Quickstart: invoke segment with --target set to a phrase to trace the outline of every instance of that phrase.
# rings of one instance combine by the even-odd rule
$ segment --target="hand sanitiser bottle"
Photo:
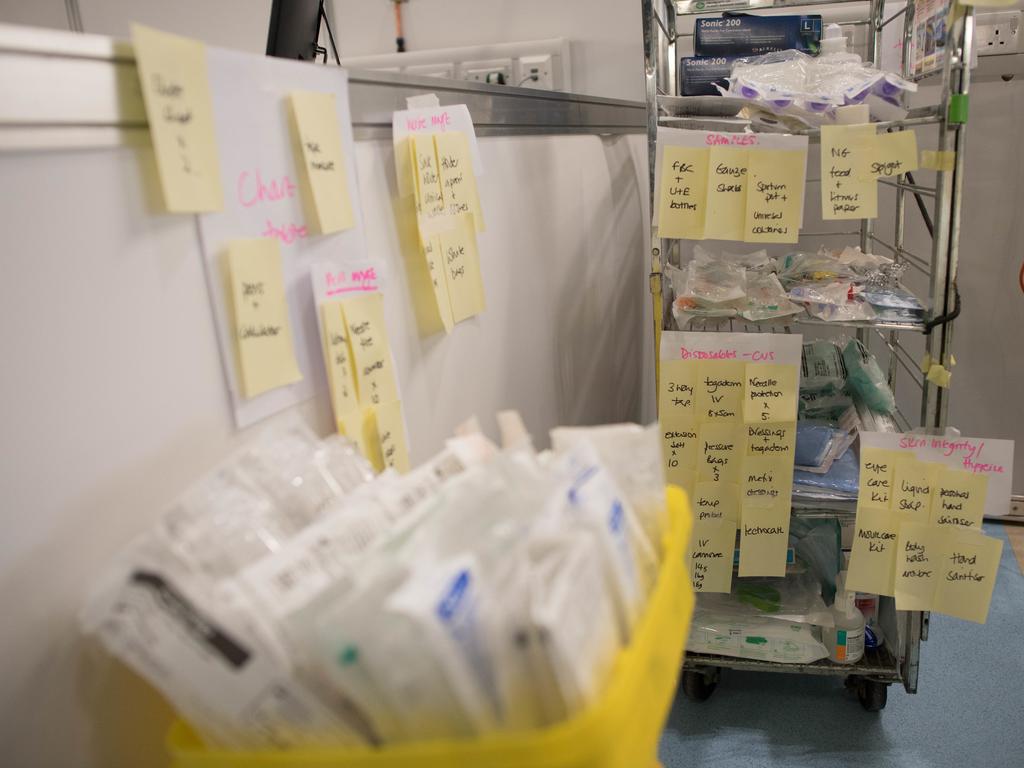
[[[846,590],[846,572],[844,571],[837,575],[837,588],[835,600],[832,607],[834,627],[824,629],[823,636],[832,661],[843,664],[853,664],[860,660],[864,653],[865,620],[863,615],[855,606],[855,593]]]

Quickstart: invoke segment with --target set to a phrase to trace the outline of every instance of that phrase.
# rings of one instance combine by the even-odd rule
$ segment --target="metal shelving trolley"
[[[929,75],[915,77],[909,55],[915,9],[935,6],[923,0],[909,0],[904,4],[842,0],[807,3],[784,0],[641,0],[646,74],[651,211],[656,211],[655,155],[658,126],[734,132],[762,130],[740,112],[715,109],[715,97],[679,97],[678,64],[690,40],[694,16],[719,16],[724,11],[822,13],[827,24],[835,15],[865,61],[881,66],[885,38],[904,76],[919,82],[918,102],[903,119],[874,124],[884,131],[916,130],[920,147],[936,149],[943,161],[936,170],[922,170],[879,182],[879,219],[826,222],[821,231],[808,231],[806,220],[798,248],[817,249],[820,244],[859,245],[864,252],[884,253],[905,266],[904,285],[912,285],[927,309],[922,322],[825,322],[811,318],[759,324],[735,319],[699,322],[686,330],[789,332],[822,337],[838,332],[853,334],[877,356],[900,405],[891,418],[872,415],[871,430],[908,431],[917,427],[940,433],[946,426],[949,392],[925,376],[920,362],[925,356],[949,366],[953,323],[961,308],[956,286],[966,119],[974,22],[972,8],[956,8],[947,15],[945,52]],[[686,655],[683,673],[684,693],[700,701],[712,695],[722,668],[844,676],[866,710],[883,709],[889,684],[901,683],[909,694],[918,691],[920,644],[928,636],[928,614],[895,610],[893,598],[880,598],[878,619],[888,639],[878,650],[869,650],[856,665],[838,665],[826,659],[809,664],[785,664],[696,653]],[[650,272],[656,361],[662,330],[675,328],[663,286],[664,264],[679,266],[694,242],[660,238],[652,222]],[[807,504],[794,499],[792,515],[810,517],[833,516],[852,525],[855,503]],[[818,177],[816,162],[809,162],[804,210],[818,212]],[[812,160],[821,130],[810,128],[796,131],[808,135]]]

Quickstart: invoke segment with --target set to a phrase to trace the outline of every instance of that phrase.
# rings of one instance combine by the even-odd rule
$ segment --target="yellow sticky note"
[[[894,582],[894,591],[897,610],[928,611],[932,610],[941,553],[941,531],[930,525],[915,522],[905,521],[899,525],[898,543]]]
[[[986,536],[978,530],[951,528],[943,529],[942,544],[933,610],[978,623],[985,623],[998,570],[1003,546],[1002,540]]]
[[[896,176],[919,169],[916,133],[913,129],[896,132],[878,134],[869,145],[869,150],[865,155],[861,178],[872,179]]]
[[[427,271],[439,318],[446,333],[450,333],[454,323],[448,287],[448,281],[443,259],[441,240],[439,236],[431,236],[423,243],[422,252],[427,264]]]
[[[900,518],[892,512],[861,507],[857,512],[856,525],[846,585],[848,590],[894,596],[894,577]]]
[[[746,149],[718,146],[710,148],[709,155],[706,218],[704,229],[704,238],[740,241],[744,239],[746,207],[746,192],[748,153]]]
[[[863,179],[864,160],[869,154],[868,147],[876,138],[876,128],[872,125],[838,125],[821,127],[821,193],[822,219],[828,220],[877,218],[877,185],[874,179]]]
[[[708,422],[699,426],[699,439],[697,459],[698,463],[697,480],[739,484],[741,476],[741,468],[744,461],[741,426],[736,424],[725,422]]]
[[[742,514],[738,576],[742,577],[753,576],[765,576],[780,577],[785,576],[789,533],[790,511],[788,505],[785,509],[744,507]]]
[[[306,201],[313,203],[307,206],[312,214],[311,218],[318,232],[326,234],[354,227],[354,218],[349,192],[345,158],[342,146],[341,129],[337,116],[335,94],[297,91],[290,94],[291,113],[296,142],[299,148],[298,164],[301,168],[300,176]]]
[[[940,364],[933,362],[927,373],[927,379],[936,386],[944,388],[949,386],[951,379],[951,372]]]
[[[468,140],[465,134],[459,131],[445,131],[433,135],[442,188],[442,193],[445,211],[452,215],[467,213],[472,215],[476,231],[480,232],[484,231],[484,222]]]
[[[379,405],[375,409],[376,431],[383,466],[392,468],[403,474],[409,471],[409,460],[405,430],[400,403],[396,401]]]
[[[969,6],[983,8],[1010,7],[1016,5],[1016,0],[958,0],[959,4],[965,6]]]
[[[870,447],[861,448],[859,480],[858,509],[864,507],[888,510],[892,505],[894,471],[897,464],[911,457],[898,451],[881,449]]]
[[[806,158],[806,150],[774,150],[761,149],[748,151],[748,181],[745,224],[745,240],[752,242],[794,243],[798,241],[803,210]]]
[[[376,438],[376,429],[373,406],[366,408],[357,408],[350,411],[336,416],[336,423],[338,432],[352,440],[363,455],[377,471],[381,471],[382,465],[379,443]]]
[[[742,464],[741,503],[744,510],[752,507],[790,510],[793,479],[793,465],[791,460],[777,457],[748,457],[744,459]]]
[[[344,315],[354,361],[359,403],[363,407],[396,401],[399,397],[383,312],[383,295],[375,292],[348,299],[343,302]]]
[[[797,417],[798,367],[793,365],[758,363],[746,365],[745,378],[744,421],[748,423],[769,422],[795,422]]]
[[[400,199],[412,196],[414,202],[418,202],[416,183],[416,166],[414,150],[414,137],[410,136],[395,142],[393,146],[395,162],[397,187]]]
[[[246,399],[302,379],[295,356],[283,279],[281,256],[278,240],[266,238],[231,241],[226,256],[226,275],[228,279],[230,304],[233,316],[235,342],[241,393]]]
[[[666,481],[692,491],[698,456],[698,428],[692,421],[671,411],[665,411],[659,414],[659,427],[662,437],[662,449]]]
[[[718,422],[739,423],[742,419],[745,379],[745,364],[741,361],[710,361],[699,364],[696,384],[696,401],[697,419],[701,422]]]
[[[732,520],[736,522],[740,521],[740,503],[739,486],[731,483],[701,481],[696,484],[690,500],[692,513],[696,524],[707,522],[715,522],[721,520]]]
[[[923,150],[920,154],[920,166],[925,169],[936,171],[951,172],[955,166],[955,153],[950,151],[941,151]]]
[[[415,187],[417,210],[420,215],[430,217],[439,215],[444,212],[444,203],[442,195],[441,176],[439,172],[435,144],[432,136],[428,134],[416,134],[410,139],[413,155],[413,161],[415,172]]]
[[[687,563],[694,591],[726,593],[731,591],[737,525],[734,520],[724,519],[708,523],[696,524],[691,535],[690,548],[687,553]]]
[[[769,423],[745,424],[744,428],[746,437],[745,456],[750,457],[775,457],[786,461],[792,469],[795,456],[795,442],[796,426],[794,422],[788,423]]]
[[[224,205],[210,91],[207,75],[206,50],[201,42],[169,34],[133,23],[131,33],[137,67],[166,208],[172,212],[204,212],[220,210]]]
[[[694,148],[675,146],[664,146],[661,166],[658,237],[702,239],[704,234],[709,157],[709,150],[705,148]]]
[[[907,459],[896,464],[893,477],[892,502],[892,510],[897,514],[910,519],[915,522],[928,523],[930,517],[935,476],[940,468],[937,464],[923,462],[908,456]]]
[[[697,374],[697,365],[696,361],[671,360],[663,360],[660,365],[659,413],[672,413],[674,417],[688,421],[696,421],[695,398],[695,390]]]
[[[933,525],[940,526],[958,525],[980,528],[985,509],[988,484],[988,477],[984,475],[947,467],[943,467],[936,473],[930,520]]]
[[[455,226],[440,233],[439,242],[441,247],[440,260],[444,268],[453,322],[457,323],[479,314],[485,310],[485,300],[473,217],[467,213],[452,217]]]
[[[359,403],[347,326],[340,302],[327,302],[321,306],[321,316],[324,356],[333,411],[335,415],[347,413],[358,407]]]

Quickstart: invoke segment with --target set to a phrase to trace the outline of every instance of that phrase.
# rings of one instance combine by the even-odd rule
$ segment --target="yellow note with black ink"
[[[425,239],[422,250],[427,266],[427,273],[440,321],[446,333],[450,333],[454,324],[446,271],[443,260],[441,237],[435,235]]]
[[[948,467],[941,467],[936,474],[934,491],[932,496],[931,523],[937,526],[945,526],[954,525],[980,528],[985,508],[988,484],[988,476]]]
[[[321,307],[322,334],[324,346],[324,356],[333,411],[335,415],[347,413],[357,408],[359,404],[351,350],[348,338],[348,331],[340,302],[326,302]]]
[[[680,486],[688,491],[693,490],[698,457],[698,447],[699,437],[697,425],[684,413],[679,413],[672,410],[664,410],[659,415],[659,429],[661,434],[666,482]]]
[[[862,178],[873,180],[880,178],[896,176],[919,169],[918,148],[915,130],[883,133],[873,137],[863,159]]]
[[[396,380],[384,318],[382,294],[375,292],[342,301],[348,335],[355,364],[355,372],[360,406],[365,407],[399,400]]]
[[[793,479],[793,465],[791,459],[776,457],[748,457],[743,460],[741,489],[741,502],[744,509],[750,507],[784,509],[790,511]]]
[[[467,213],[472,215],[476,231],[480,232],[484,231],[484,222],[468,140],[465,134],[459,131],[444,131],[433,135],[442,189],[444,209],[449,215],[457,215]]]
[[[691,495],[691,508],[695,523],[712,522],[729,519],[736,522],[740,521],[740,502],[739,485],[732,483],[702,481],[697,483]]]
[[[210,90],[207,74],[206,48],[201,42],[163,32],[134,23],[131,27],[132,43],[160,179],[164,203],[168,211],[177,213],[219,211],[224,206]]]
[[[900,522],[894,584],[896,610],[927,611],[932,610],[942,550],[942,531],[931,525],[908,521]]]
[[[862,179],[865,160],[870,154],[868,148],[877,136],[874,124],[825,126],[821,127],[821,196],[822,218],[826,220],[839,220],[876,218],[878,214],[878,203],[877,184],[874,179]]]
[[[929,523],[935,478],[940,467],[936,464],[920,461],[909,455],[905,460],[898,462],[895,467],[893,478],[892,507],[893,512],[915,522]]]
[[[745,364],[741,361],[711,361],[699,363],[696,385],[696,401],[697,419],[701,422],[715,422],[740,423],[742,419],[745,383]]]
[[[711,239],[742,241],[744,237],[746,206],[748,150],[739,148],[717,146],[709,148],[709,157],[706,214],[703,237]]]
[[[939,569],[933,605],[935,611],[982,624],[986,622],[1003,548],[1002,540],[987,536],[977,530],[948,527],[943,529],[942,548],[939,559]]]
[[[745,375],[744,421],[748,423],[773,422],[795,422],[797,417],[798,373],[797,366],[765,363],[746,364]]]
[[[744,461],[741,425],[727,422],[708,422],[700,425],[697,459],[698,463],[697,481],[737,484],[741,481],[742,466]]]
[[[240,390],[243,397],[251,398],[270,390],[301,380],[302,376],[295,357],[278,240],[269,238],[230,241],[226,257],[226,275],[228,279]]]
[[[438,167],[437,154],[432,136],[428,134],[414,134],[409,140],[412,147],[417,209],[419,215],[429,217],[438,216],[444,212],[444,203],[442,194],[441,177]]]
[[[672,418],[688,421],[696,421],[695,391],[697,376],[697,365],[696,361],[670,360],[663,360],[660,364],[659,414],[672,414]]]
[[[290,94],[291,113],[300,155],[298,165],[302,168],[301,177],[306,198],[312,205],[308,206],[313,215],[311,219],[319,233],[326,234],[354,227],[354,217],[349,191],[346,161],[342,147],[341,128],[337,115],[335,94],[297,91]]]
[[[485,308],[485,299],[478,251],[472,216],[466,213],[451,217],[454,223],[453,227],[439,233],[439,241],[441,248],[440,260],[444,269],[453,322],[458,323],[483,312]]]
[[[789,534],[790,510],[788,505],[784,508],[764,508],[745,506],[742,513],[739,565],[738,573],[739,577],[757,576],[785,577]]]
[[[850,590],[890,596],[894,595],[894,578],[899,531],[901,520],[897,515],[889,511],[861,507],[857,512],[854,540],[851,552],[846,587]]]
[[[383,467],[390,467],[403,474],[408,472],[410,467],[405,429],[400,402],[383,403],[375,407],[376,432]]]
[[[705,148],[693,148],[669,145],[664,147],[661,167],[658,236],[664,238],[677,238],[700,239],[704,237],[709,158],[709,151]]]
[[[761,149],[749,152],[745,228],[745,241],[752,242],[794,243],[798,241],[802,219],[806,161],[806,150],[776,150]]]
[[[864,507],[887,510],[892,509],[893,479],[896,465],[910,458],[907,454],[898,451],[871,447],[862,447],[860,458],[858,509]]]
[[[687,552],[687,564],[693,589],[697,592],[706,592],[727,593],[731,591],[737,524],[735,520],[725,519],[695,525],[690,537],[690,546]]]
[[[795,422],[783,423],[772,423],[749,423],[744,425],[746,438],[745,457],[774,457],[787,461],[791,467],[795,457],[795,444],[796,426]]]

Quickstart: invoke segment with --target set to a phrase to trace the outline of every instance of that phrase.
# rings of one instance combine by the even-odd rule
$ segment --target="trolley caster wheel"
[[[871,712],[878,712],[885,708],[887,701],[887,695],[888,685],[870,680],[863,679],[858,681],[856,688],[857,698],[864,710]]]
[[[682,688],[686,697],[695,702],[702,702],[707,700],[716,690],[718,682],[718,672],[688,671],[683,672]]]

